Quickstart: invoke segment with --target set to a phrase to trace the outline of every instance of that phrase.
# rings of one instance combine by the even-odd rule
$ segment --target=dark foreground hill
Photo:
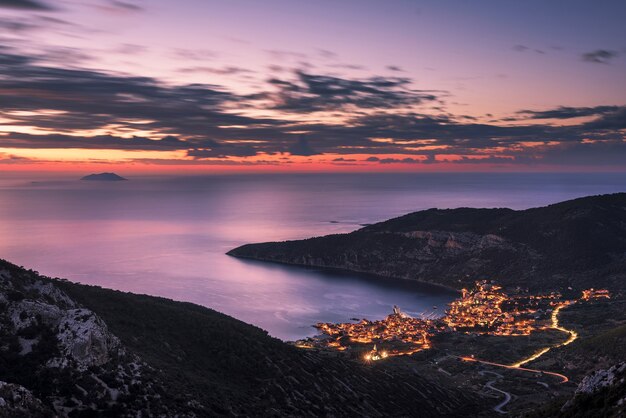
[[[626,192],[608,195],[592,196],[527,210],[462,208],[456,209],[429,209],[371,225],[351,233],[312,238],[304,240],[243,245],[228,252],[234,256],[297,265],[335,268],[372,273],[377,275],[428,282],[458,288],[468,286],[479,278],[493,279],[509,287],[520,286],[537,290],[597,287],[603,286],[623,290],[626,286]]]
[[[408,369],[393,372],[346,359],[300,350],[271,337],[262,330],[215,311],[192,304],[126,293],[50,279],[0,260],[0,417],[87,416],[162,416],[166,417],[265,416],[366,416],[423,417],[473,415],[484,407],[480,398],[429,380]]]

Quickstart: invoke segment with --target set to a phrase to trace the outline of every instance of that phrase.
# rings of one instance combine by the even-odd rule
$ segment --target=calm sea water
[[[313,324],[320,321],[345,321],[355,317],[380,318],[389,313],[394,304],[413,314],[440,312],[455,295],[450,292],[399,281],[373,279],[355,274],[335,273],[240,260],[223,255],[230,249],[248,242],[293,239],[354,230],[362,224],[379,221],[413,211],[433,207],[445,208],[462,206],[528,208],[586,195],[626,191],[626,174],[441,174],[243,175],[165,178],[161,177],[131,177],[129,182],[103,183],[83,182],[70,178],[33,177],[27,179],[1,174],[0,187],[0,257],[50,275],[121,290],[163,296],[207,306],[268,330],[271,335],[288,340],[314,334]]]

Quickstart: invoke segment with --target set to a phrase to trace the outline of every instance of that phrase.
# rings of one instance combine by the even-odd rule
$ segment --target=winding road
[[[521,367],[515,367],[517,366],[503,364],[481,360],[475,359],[471,357],[457,357],[464,361],[474,362],[508,369],[525,371],[545,375],[549,375],[557,377],[561,379],[561,383],[565,383],[569,381],[568,377],[564,375],[559,373],[541,370]]]
[[[510,366],[517,368],[521,366],[539,358],[552,349],[568,345],[577,339],[578,335],[575,331],[567,329],[559,325],[558,316],[560,310],[572,304],[576,303],[576,301],[567,301],[556,306],[552,313],[551,318],[552,325],[549,328],[558,330],[570,334],[567,340],[559,344],[542,349],[532,355],[513,364]]]
[[[530,356],[510,365],[481,360],[476,359],[472,357],[457,357],[464,361],[472,362],[514,370],[519,370],[544,375],[548,375],[557,377],[561,380],[561,384],[569,381],[568,377],[559,373],[523,367],[521,366],[537,359],[552,349],[565,346],[577,339],[578,335],[575,331],[560,326],[558,319],[559,312],[564,308],[572,304],[576,303],[576,301],[567,301],[556,306],[552,313],[551,318],[552,325],[549,328],[558,330],[569,334],[568,339],[561,343],[543,348]],[[503,414],[508,414],[502,408],[510,402],[512,395],[507,392],[497,388],[493,384],[504,376],[494,372],[484,371],[479,371],[480,376],[489,373],[494,375],[498,378],[488,381],[485,385],[487,388],[500,393],[505,396],[504,400],[493,408],[496,412]],[[550,387],[545,382],[536,382],[546,388]]]
[[[465,361],[470,361],[488,365],[510,369],[513,369],[557,377],[561,379],[561,383],[565,383],[569,381],[568,377],[559,373],[535,369],[526,368],[521,366],[537,359],[552,349],[565,346],[577,339],[578,335],[575,331],[564,328],[559,324],[558,315],[562,309],[577,302],[578,301],[565,301],[556,306],[551,315],[551,320],[552,324],[549,328],[558,330],[570,334],[567,340],[561,343],[543,348],[532,355],[513,364],[509,365],[486,361],[482,360],[478,360],[472,357],[458,357]]]
[[[483,376],[486,374],[490,374],[495,375],[498,379],[491,380],[486,383],[484,386],[492,390],[500,393],[505,396],[504,400],[492,409],[498,413],[505,414],[509,413],[501,409],[509,403],[513,396],[508,392],[504,391],[493,386],[496,381],[504,377],[500,374],[495,372],[485,371],[479,371],[479,374]]]

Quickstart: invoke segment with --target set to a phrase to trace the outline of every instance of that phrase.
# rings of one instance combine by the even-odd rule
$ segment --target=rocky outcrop
[[[607,369],[598,370],[585,377],[577,387],[574,397],[566,402],[560,410],[560,414],[565,417],[589,417],[593,416],[604,417],[622,417],[626,416],[626,362],[622,362]]]
[[[578,386],[576,390],[576,394],[590,394],[598,391],[604,388],[615,385],[615,384],[624,382],[624,377],[626,374],[626,363],[620,363],[606,370],[599,370],[585,377]]]
[[[161,402],[158,392],[164,390],[159,380],[149,376],[156,374],[153,369],[134,355],[129,354],[116,336],[111,333],[102,319],[92,311],[79,305],[50,281],[39,277],[34,273],[10,267],[0,270],[0,380],[7,381],[0,384],[0,417],[4,412],[8,416],[37,416],[48,411],[46,416],[57,415],[62,417],[81,412],[94,415],[114,413],[119,416],[134,415],[143,411],[169,411]]]
[[[106,324],[90,310],[78,307],[69,297],[49,283],[45,284],[40,281],[22,283],[20,291],[14,289],[9,272],[0,270],[0,289],[6,308],[6,315],[4,323],[8,331],[16,335],[26,334],[28,338],[20,337],[20,355],[30,354],[40,341],[38,335],[43,329],[50,330],[55,336],[57,341],[58,355],[46,361],[49,367],[72,367],[83,371],[92,366],[99,366],[105,364],[113,357],[118,357],[124,353],[118,339],[108,331]]]
[[[0,381],[0,418],[33,418],[44,417],[53,415],[53,412],[44,406],[40,399],[36,398],[30,391],[20,385],[12,384]]]
[[[78,369],[84,370],[91,366],[99,366],[107,363],[113,355],[118,356],[124,353],[119,341],[115,336],[108,332],[106,324],[92,312],[82,308],[65,311],[57,326],[57,338],[61,349],[59,358],[50,360],[56,364],[63,364],[66,360],[73,361]]]

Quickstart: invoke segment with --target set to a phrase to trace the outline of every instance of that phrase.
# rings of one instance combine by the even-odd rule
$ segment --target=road
[[[509,403],[513,396],[510,393],[497,388],[493,385],[498,379],[502,379],[504,377],[498,373],[487,371],[479,371],[479,375],[491,374],[496,376],[496,379],[488,381],[484,386],[505,396],[504,400],[494,407],[493,410],[501,414],[507,414],[508,412],[503,410],[502,408]]]
[[[560,326],[558,318],[559,312],[564,308],[568,306],[577,302],[578,301],[567,301],[556,306],[552,313],[551,318],[552,323],[550,328],[558,330],[569,334],[568,339],[562,343],[552,346],[547,347],[537,352],[530,356],[515,363],[511,366],[518,368],[521,366],[539,358],[552,349],[568,345],[577,339],[578,335],[575,331],[567,329],[561,326]]]
[[[500,367],[512,370],[518,370],[530,372],[545,375],[549,375],[557,377],[561,379],[561,383],[565,383],[569,381],[568,377],[562,374],[546,371],[521,367],[517,367],[514,365],[509,365],[492,362],[482,360],[478,360],[471,357],[457,357],[464,361],[476,362],[479,363],[493,366]]]
[[[566,307],[577,302],[578,301],[567,301],[556,306],[551,315],[551,324],[550,328],[565,332],[569,334],[568,340],[553,346],[545,347],[532,355],[513,364],[509,365],[475,359],[472,357],[460,357],[462,360],[476,362],[493,366],[530,372],[545,375],[549,375],[557,377],[561,379],[561,383],[565,383],[569,381],[568,377],[562,374],[553,372],[527,368],[521,366],[535,360],[554,348],[565,346],[577,339],[578,335],[575,331],[564,328],[559,323],[558,316],[561,310]]]

